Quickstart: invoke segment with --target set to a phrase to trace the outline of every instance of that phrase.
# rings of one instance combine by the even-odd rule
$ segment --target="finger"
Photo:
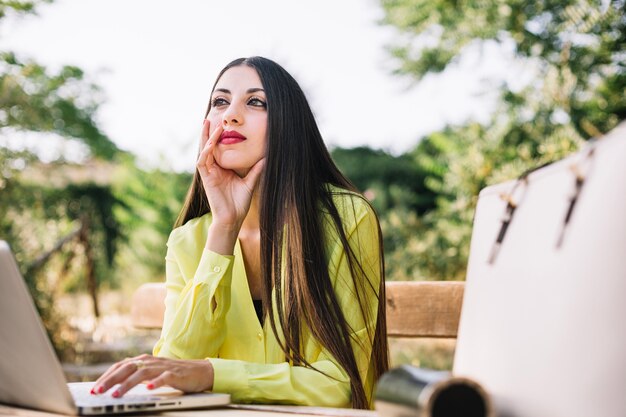
[[[211,134],[209,137],[209,141],[216,144],[219,140],[219,138],[223,131],[223,126],[222,124],[218,124],[215,129]]]
[[[119,367],[104,379],[99,382],[94,388],[94,389],[97,394],[101,394],[107,392],[109,389],[117,384],[124,382],[127,378],[137,371],[137,365],[132,362],[125,362]]]
[[[203,129],[203,145],[202,150],[203,150],[212,145],[216,145],[219,141],[219,139],[223,131],[223,126],[218,124],[213,132],[209,133],[210,130],[208,126],[205,126],[205,129]],[[206,125],[209,125],[209,122],[207,121]]]
[[[254,165],[243,179],[246,185],[250,190],[254,190],[259,180],[261,174],[265,166],[266,159],[263,158]]]
[[[208,175],[209,169],[213,165],[214,161],[214,157],[213,153],[214,145],[209,142],[205,148],[200,154],[196,165],[202,177]]]
[[[130,358],[126,358],[123,360],[116,363],[107,369],[95,382],[90,392],[92,394],[100,394],[105,392],[105,387],[101,384],[106,380],[115,372],[123,366],[129,363],[136,366],[135,361],[143,361],[154,360],[154,356],[145,353],[138,356]]]
[[[215,145],[214,141],[208,140],[201,152],[198,158],[197,165],[198,169],[202,170],[203,169],[209,170],[208,169],[214,161],[213,152]]]
[[[203,149],[209,137],[210,126],[210,122],[208,119],[204,119],[201,134],[200,151]]]
[[[219,125],[212,133],[206,142],[201,152],[197,162],[197,166],[199,170],[203,173],[203,168],[206,167],[206,174],[215,161],[213,153],[215,147],[223,130],[223,126]]]
[[[173,385],[172,378],[173,380],[173,374],[169,371],[165,371],[155,378],[147,382],[147,388],[151,390],[167,385]]]
[[[106,380],[112,374],[116,371],[122,366],[132,360],[129,357],[123,360],[114,364],[107,369],[95,382],[91,390],[91,394],[99,394],[104,392],[103,388],[101,389],[102,382]]]
[[[118,398],[122,396],[126,393],[131,389],[142,382],[155,377],[155,376],[160,374],[163,370],[158,367],[150,366],[146,365],[146,366],[142,368],[135,371],[122,382],[119,385],[116,389],[112,394],[113,398]]]

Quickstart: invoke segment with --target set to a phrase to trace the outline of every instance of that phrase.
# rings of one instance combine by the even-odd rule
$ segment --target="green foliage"
[[[110,160],[120,154],[119,148],[99,129],[93,117],[102,101],[99,87],[93,83],[86,81],[84,72],[76,66],[64,66],[55,73],[33,60],[20,58],[12,51],[0,51],[0,135],[8,135],[15,131],[43,132],[55,134],[85,143],[94,157]],[[40,4],[51,3],[51,0],[43,0],[23,1],[19,0],[7,1],[0,0],[0,23],[9,14],[18,15],[35,13]]]
[[[99,104],[98,94],[99,90],[95,85],[83,82],[84,74],[78,67],[65,66],[57,73],[51,73],[43,66],[31,61],[21,61],[12,52],[2,52],[0,56],[0,131],[10,127],[16,130],[39,132],[50,132],[84,142],[89,148],[94,156],[110,160],[119,152],[115,144],[108,139],[98,128],[93,118]]]
[[[79,219],[90,223],[89,240],[95,260],[95,273],[98,281],[112,283],[110,271],[122,233],[112,211],[121,203],[112,193],[110,185],[68,180],[54,185],[47,177],[68,167],[61,160],[47,166],[39,163],[37,155],[25,150],[19,151],[0,147],[0,237],[10,243],[34,298],[35,302],[56,348],[62,352],[66,343],[61,336],[64,320],[53,307],[59,290],[68,285],[80,288],[84,283],[84,255],[75,243],[66,243],[62,252],[48,259],[40,269],[38,258],[56,245],[61,238],[72,234],[78,227]],[[57,71],[52,71],[31,59],[24,59],[9,51],[0,51],[0,136],[9,137],[19,131],[52,133],[60,137],[85,143],[92,157],[113,160],[122,154],[98,127],[94,117],[101,102],[98,86],[86,80],[82,69],[72,66],[65,66]],[[38,8],[49,0],[16,1],[0,1],[0,24],[6,18],[35,13]],[[38,171],[44,171],[35,181],[28,175]],[[46,136],[40,135],[41,140],[46,140]]]
[[[61,238],[79,227],[82,222],[89,222],[89,239],[92,246],[96,248],[93,254],[96,264],[96,274],[99,282],[115,285],[111,278],[110,269],[113,265],[119,240],[124,238],[120,224],[113,214],[115,209],[123,204],[113,193],[110,185],[100,185],[92,182],[68,184],[62,187],[53,186],[46,184],[40,185],[16,172],[12,174],[13,179],[2,192],[3,199],[2,210],[4,215],[0,223],[2,232],[11,241],[19,261],[27,272],[37,273],[29,267],[39,255],[49,249]],[[64,167],[40,165],[44,174],[60,170]],[[48,231],[45,239],[39,234],[44,230]],[[26,246],[33,249],[23,251],[19,249]],[[84,283],[79,283],[78,288],[84,288]]]
[[[581,136],[588,138],[608,131],[625,118],[626,104],[624,93],[626,86],[626,20],[624,0],[614,0],[607,2],[589,0],[543,1],[509,0],[487,1],[483,0],[463,1],[437,0],[380,0],[385,12],[384,23],[394,26],[405,36],[389,50],[399,63],[396,72],[419,80],[429,73],[439,73],[448,68],[470,46],[490,41],[500,43],[514,43],[516,57],[536,63],[538,73],[532,88],[541,90],[544,77],[554,77],[558,87],[551,90],[549,98],[555,109],[560,109],[567,113]],[[511,93],[506,87],[504,92],[512,105]]]
[[[66,234],[71,230],[71,226],[68,222],[54,223],[46,223],[44,212],[48,209],[35,194],[39,191],[25,186],[21,183],[20,175],[24,165],[36,160],[35,156],[25,151],[14,151],[4,148],[0,148],[0,238],[9,242],[24,276],[34,300],[54,345],[58,351],[62,351],[68,346],[61,336],[61,330],[64,326],[63,318],[59,316],[54,307],[55,296],[54,283],[46,273],[29,273],[27,267],[44,249],[54,244],[54,236]]]
[[[74,241],[67,243],[62,251],[52,256],[42,269],[31,268],[37,258],[52,248],[60,239],[76,230],[85,217],[89,220],[90,231],[89,238],[94,259],[97,283],[102,287],[133,290],[142,282],[162,280],[166,241],[191,179],[191,174],[178,174],[160,170],[140,170],[132,158],[125,158],[123,162],[73,165],[62,162],[42,165],[35,156],[27,152],[0,148],[0,238],[10,243],[55,346],[64,358],[72,354],[71,339],[66,331],[67,319],[60,316],[54,304],[62,292],[87,290],[84,249]],[[94,183],[88,174],[85,181],[79,180],[92,170],[104,170],[111,183]]]
[[[377,211],[382,212],[391,208],[400,206],[408,208],[421,214],[435,207],[435,195],[424,183],[425,173],[420,166],[415,164],[410,155],[402,155],[395,157],[381,150],[374,150],[367,147],[360,147],[349,149],[339,147],[332,150],[332,157],[342,171],[355,185],[358,189],[367,193]]]
[[[124,230],[128,231],[128,238],[118,259],[118,274],[124,275],[123,279],[135,286],[142,282],[159,280],[163,280],[166,241],[172,229],[191,181],[191,173],[177,173],[156,169],[147,171],[140,169],[129,159],[121,165],[113,184],[115,194],[125,204],[114,212]]]
[[[424,138],[410,154],[424,178],[423,183],[436,197],[435,209],[419,214],[404,207],[396,207],[381,215],[390,279],[463,279],[468,258],[472,219],[478,193],[484,186],[514,178],[530,168],[561,158],[578,149],[585,139],[607,132],[626,117],[625,19],[623,0],[607,2],[575,0],[557,2],[509,0],[490,1],[408,0],[381,0],[385,13],[384,23],[395,26],[403,36],[389,51],[397,61],[396,73],[418,81],[428,74],[440,73],[455,65],[459,58],[473,47],[488,42],[513,45],[517,62],[525,62],[536,74],[533,80],[521,89],[514,90],[507,84],[501,85],[501,104],[488,125],[472,123],[462,126],[449,126]]]
[[[28,1],[20,0],[0,0],[0,19],[4,18],[8,13],[21,14],[34,13],[38,6],[44,3],[51,3],[53,0],[26,0]]]

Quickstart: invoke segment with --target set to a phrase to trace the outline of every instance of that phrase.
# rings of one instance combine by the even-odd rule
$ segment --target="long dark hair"
[[[334,164],[324,143],[303,91],[293,77],[279,65],[268,59],[260,57],[235,59],[221,71],[216,81],[230,68],[241,65],[250,66],[257,71],[266,94],[268,115],[268,141],[265,167],[260,182],[261,273],[263,284],[263,303],[273,331],[288,361],[296,365],[314,368],[302,355],[300,343],[301,331],[306,325],[318,342],[331,353],[350,378],[353,408],[369,408],[368,399],[351,344],[351,329],[344,316],[334,291],[328,269],[322,211],[329,214],[345,251],[364,322],[371,323],[372,314],[377,314],[376,327],[368,330],[373,347],[372,354],[375,381],[388,369],[388,353],[386,329],[384,267],[380,226],[378,232],[380,259],[380,285],[375,289],[378,294],[378,310],[372,313],[366,306],[365,291],[373,287],[357,255],[350,246],[341,218],[328,185],[334,185],[353,195],[357,190]],[[197,170],[175,227],[211,211]],[[272,293],[274,289],[277,311],[273,312]],[[284,342],[278,335],[277,324],[284,336]],[[288,278],[282,285],[281,270]]]

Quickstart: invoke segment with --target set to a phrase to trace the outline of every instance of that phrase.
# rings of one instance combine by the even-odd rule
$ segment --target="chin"
[[[244,163],[240,160],[234,161],[229,158],[221,158],[217,160],[218,164],[224,169],[235,171],[241,178],[246,175],[254,164]]]
[[[226,151],[220,155],[215,156],[218,163],[222,168],[232,170],[238,173],[243,172],[247,173],[261,158],[261,157],[252,159],[243,157],[241,153],[237,152],[230,152]]]

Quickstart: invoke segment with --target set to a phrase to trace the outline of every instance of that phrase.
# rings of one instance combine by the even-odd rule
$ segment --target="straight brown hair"
[[[252,57],[233,60],[219,74],[213,88],[225,71],[235,66],[246,65],[257,70],[267,97],[268,121],[268,142],[265,167],[260,183],[261,272],[263,284],[264,315],[269,315],[271,327],[285,354],[286,360],[293,364],[316,369],[302,356],[300,341],[302,328],[308,328],[319,343],[331,353],[350,378],[352,407],[365,409],[370,407],[351,344],[351,329],[339,305],[327,266],[328,258],[322,212],[329,214],[346,254],[356,293],[356,298],[365,322],[369,324],[376,313],[376,328],[368,328],[372,349],[373,374],[375,382],[388,368],[388,350],[386,330],[385,281],[382,235],[377,218],[378,230],[380,284],[375,288],[365,272],[358,255],[349,244],[343,223],[328,186],[333,185],[342,189],[354,199],[361,198],[367,201],[335,165],[324,143],[304,93],[293,77],[277,63],[262,57]],[[211,211],[197,169],[175,227],[181,226],[191,219],[201,216]],[[368,288],[378,293],[378,307],[376,312],[369,311],[366,305],[365,292]],[[272,291],[275,297],[277,311],[273,312]],[[288,277],[283,288],[281,270]],[[278,326],[283,334],[284,342],[278,335]],[[206,114],[210,111],[210,101]]]

